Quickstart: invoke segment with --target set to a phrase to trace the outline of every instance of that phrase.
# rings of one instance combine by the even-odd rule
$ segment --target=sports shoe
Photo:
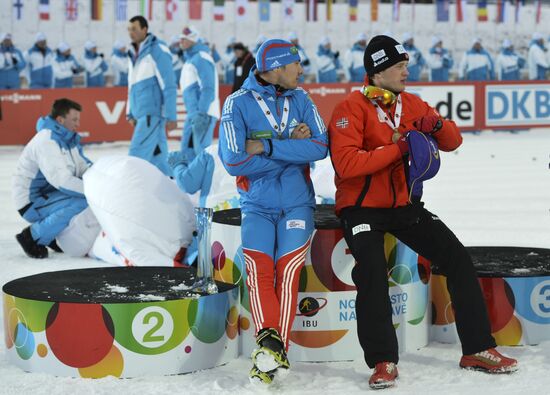
[[[511,373],[518,369],[517,362],[515,359],[506,357],[501,354],[494,348],[492,348],[470,355],[464,355],[462,356],[459,364],[461,368],[481,371],[492,374]]]
[[[267,372],[263,372],[261,371],[254,365],[250,371],[249,374],[249,379],[251,383],[256,384],[256,383],[261,384],[270,384],[272,383],[275,376],[275,372],[276,368],[274,371]]]
[[[398,372],[396,364],[392,362],[380,362],[375,365],[374,372],[371,376],[369,380],[369,386],[373,389],[382,389],[391,387],[395,385],[395,381],[398,376]]]
[[[252,359],[256,368],[263,372],[270,372],[279,368],[290,369],[290,364],[288,360],[283,342],[277,330],[273,328],[263,328],[258,334],[256,341],[259,347],[259,348],[253,351],[252,355]]]
[[[15,236],[18,242],[26,254],[28,256],[32,258],[41,259],[48,257],[48,252],[46,247],[37,243],[33,238],[31,232],[30,227],[26,227],[23,231]]]

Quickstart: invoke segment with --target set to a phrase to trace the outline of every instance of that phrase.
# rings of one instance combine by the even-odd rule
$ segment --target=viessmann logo
[[[111,109],[107,103],[103,101],[99,101],[95,103],[95,104],[106,124],[114,124],[118,123],[120,118],[123,113],[125,108],[126,102],[125,100],[121,100],[116,102],[111,111]]]
[[[27,101],[38,101],[42,100],[42,95],[34,94],[28,94],[12,93],[12,94],[0,96],[0,100],[8,102],[12,102],[16,104],[20,102]]]

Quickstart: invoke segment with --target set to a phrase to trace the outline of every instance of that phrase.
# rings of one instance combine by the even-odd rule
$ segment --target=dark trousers
[[[372,368],[379,362],[398,362],[398,347],[396,334],[392,322],[391,305],[388,294],[388,272],[384,251],[384,233],[389,232],[416,252],[432,262],[441,274],[447,277],[447,286],[455,312],[456,324],[464,356],[497,346],[492,336],[486,307],[471,258],[466,249],[452,232],[438,217],[423,208],[423,202],[412,205],[393,209],[349,208],[342,210],[341,216],[345,239],[357,263],[352,272],[352,278],[357,289],[356,310],[358,336],[368,366]]]

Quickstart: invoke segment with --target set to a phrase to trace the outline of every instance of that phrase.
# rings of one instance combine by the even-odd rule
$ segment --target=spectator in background
[[[528,55],[529,79],[532,80],[542,80],[546,79],[546,74],[550,68],[549,61],[546,54],[547,50],[544,46],[544,41],[543,37],[539,32],[533,33],[529,48]]]
[[[168,149],[166,132],[176,129],[176,107],[177,87],[172,66],[172,59],[170,51],[166,44],[148,31],[148,21],[142,16],[134,16],[129,20],[128,31],[132,44],[129,49],[128,99],[127,118],[135,128],[130,144],[129,155],[139,157],[151,163],[161,170],[167,176],[172,174],[167,162]]]
[[[172,55],[172,66],[174,70],[176,84],[177,83],[178,85],[181,77],[181,73],[184,62],[183,55],[183,50],[180,46],[181,35],[172,35],[170,42],[170,51]]]
[[[303,47],[299,45],[299,40],[296,32],[291,31],[288,35],[288,40],[293,44],[294,44],[297,49],[300,56],[302,69],[304,73],[299,76],[299,82],[303,84],[306,75],[311,74],[312,68],[311,62],[305,51]]]
[[[22,217],[31,224],[15,237],[27,255],[32,258],[48,258],[47,245],[59,253],[60,249],[55,242],[55,237],[68,226],[72,218],[88,207],[84,194],[82,177],[92,163],[84,155],[77,129],[80,124],[80,114],[82,107],[76,102],[65,98],[54,101],[50,114],[39,119],[36,126],[37,132],[23,150],[14,175],[12,191],[15,205]]]
[[[26,54],[26,61],[28,69],[29,88],[36,89],[51,88],[53,84],[53,69],[52,64],[54,57],[54,53],[47,45],[47,41],[46,36],[40,32],[35,36],[35,44],[30,48]]]
[[[449,81],[449,72],[454,63],[450,53],[447,49],[443,48],[442,39],[435,36],[432,39],[432,48],[430,49],[427,63],[430,69],[430,81],[435,82],[445,82]]]
[[[349,82],[354,82],[363,83],[365,78],[365,70],[363,64],[364,51],[365,51],[367,43],[367,37],[364,33],[360,33],[356,38],[355,42],[350,50],[348,50],[346,54],[344,63],[347,76]]]
[[[26,65],[22,52],[13,46],[12,35],[9,33],[0,33],[0,89],[20,89],[20,79],[19,75]]]
[[[525,59],[516,54],[510,40],[506,39],[503,42],[501,51],[497,57],[495,66],[497,78],[499,80],[520,80],[520,69],[525,66]]]
[[[229,37],[225,52],[222,56],[222,61],[224,76],[224,83],[229,85],[233,85],[234,81],[235,73],[235,64],[236,58],[234,50],[234,44],[237,42],[234,36]]]
[[[105,86],[105,73],[108,68],[108,66],[104,59],[104,53],[97,53],[97,46],[94,41],[88,40],[85,44],[84,66],[86,71],[86,87],[101,87]]]
[[[474,38],[472,44],[472,48],[465,53],[459,67],[458,73],[459,79],[474,81],[479,81],[494,80],[495,78],[493,61],[490,55],[482,46],[480,38]]]
[[[403,46],[409,55],[409,60],[408,67],[409,75],[407,81],[411,82],[415,82],[420,81],[422,70],[426,62],[422,54],[418,48],[414,44],[414,38],[412,34],[408,32],[404,33],[402,38]]]
[[[66,42],[60,42],[57,47],[56,55],[52,63],[54,78],[54,88],[73,88],[73,77],[85,70],[80,64],[79,64],[71,53],[71,48]]]
[[[257,38],[255,42],[254,47],[252,51],[253,56],[254,56],[255,58],[256,54],[263,43],[264,42],[268,39],[267,38],[265,35],[260,34]]]
[[[338,82],[337,70],[341,68],[341,65],[339,59],[339,52],[332,51],[331,46],[330,38],[326,36],[321,39],[318,47],[317,56],[317,82],[322,83],[334,83]]]
[[[214,61],[207,46],[199,42],[200,36],[199,32],[193,27],[184,27],[180,44],[184,52],[186,61],[183,67],[180,84],[180,88],[183,93],[183,99],[187,112],[181,143],[181,152],[191,161],[205,148],[211,144],[215,125],[220,116],[220,110],[217,69]]]
[[[128,86],[128,81],[129,59],[125,44],[117,40],[113,46],[113,50],[110,62],[113,75],[113,86]]]
[[[247,79],[250,72],[255,63],[255,60],[250,51],[241,43],[234,44],[234,48],[236,59],[234,66],[234,81],[233,85],[232,92],[239,90],[245,80]]]

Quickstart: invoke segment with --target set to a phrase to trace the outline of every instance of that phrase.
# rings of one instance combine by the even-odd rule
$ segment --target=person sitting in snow
[[[58,252],[60,250],[55,241],[56,236],[68,226],[72,218],[89,206],[84,195],[82,177],[91,164],[90,160],[84,156],[79,136],[76,131],[80,124],[81,105],[67,98],[54,101],[50,114],[39,119],[37,123],[37,133],[25,147],[18,161],[17,168],[13,178],[13,196],[15,205],[22,217],[31,224],[15,237],[29,258],[48,258],[47,245]]]

